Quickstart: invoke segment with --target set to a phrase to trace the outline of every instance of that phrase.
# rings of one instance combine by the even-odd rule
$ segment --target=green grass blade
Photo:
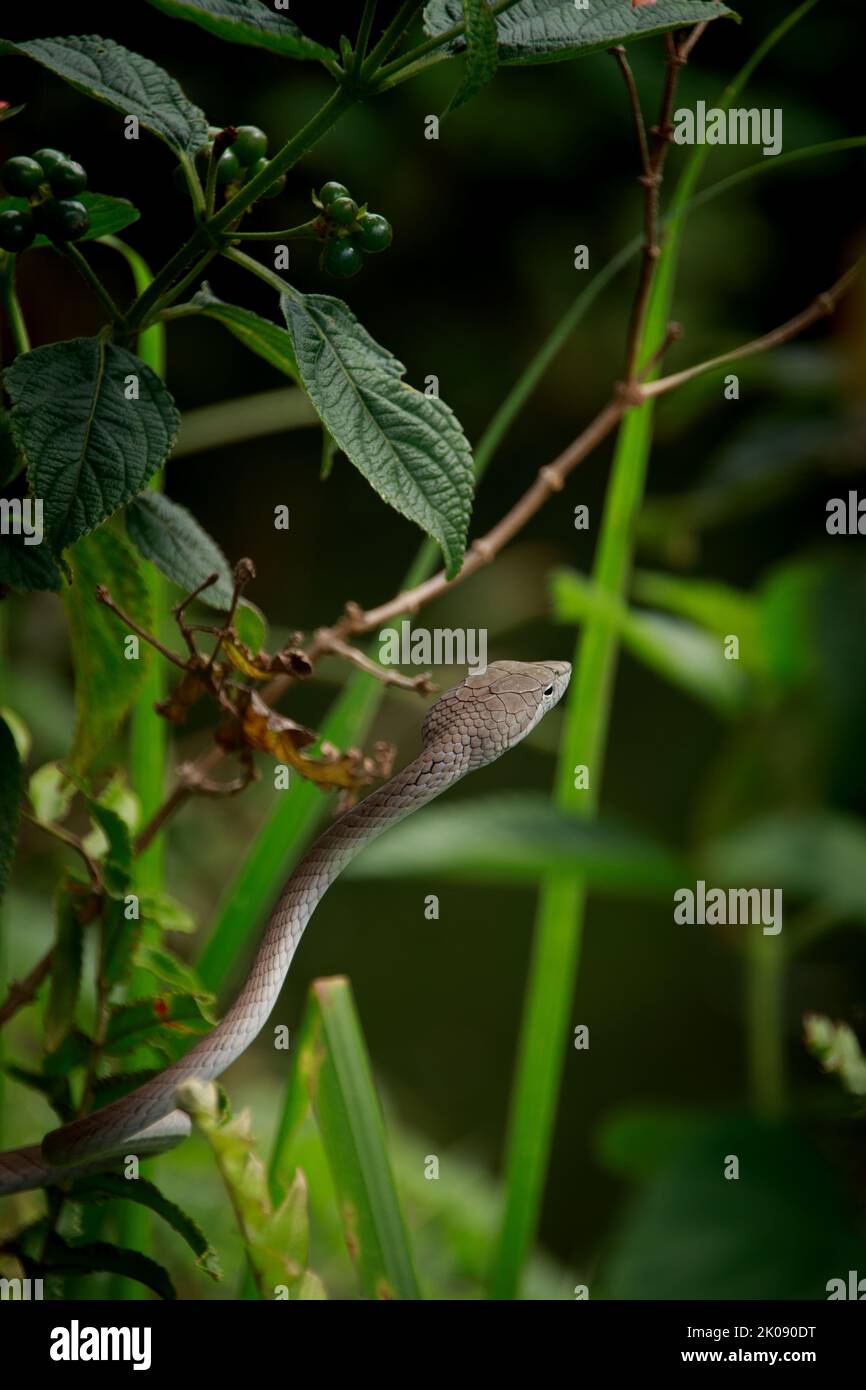
[[[502,1223],[491,1272],[490,1295],[509,1300],[518,1296],[522,1272],[537,1230],[566,1048],[568,1022],[581,949],[587,896],[582,878],[546,882],[540,895],[533,960],[527,988],[506,1149],[506,1196]],[[568,698],[555,787],[555,803],[578,817],[593,817],[598,805],[619,643],[615,627],[600,613],[589,620],[575,651],[576,675]],[[624,600],[632,563],[634,529],[642,503],[653,428],[653,410],[645,406],[628,414],[619,431],[593,570],[593,585],[612,596]],[[672,199],[672,219],[656,272],[642,336],[640,358],[645,359],[663,338],[669,320],[686,207],[705,163],[709,148],[695,146]],[[761,59],[817,0],[807,0],[765,39],[724,93],[721,105],[730,105]],[[590,769],[590,788],[584,792],[574,790],[574,767],[585,763]]]
[[[166,675],[162,659],[150,661],[145,682],[131,719],[130,738],[130,783],[139,799],[143,825],[157,811],[165,797],[167,746],[167,724],[155,712],[154,705],[166,698]],[[135,1204],[122,1204],[117,1213],[118,1240],[121,1245],[144,1252],[151,1246],[151,1218],[147,1208]],[[157,835],[136,863],[136,890],[141,894],[160,894],[164,887],[165,857],[165,836]],[[154,632],[165,638],[168,626],[168,591],[165,579],[153,565],[144,565],[142,571],[149,595]],[[136,354],[164,379],[166,362],[165,326],[158,322],[138,336]],[[152,274],[141,256],[119,239],[107,236],[103,241],[124,256],[131,270],[137,295],[151,283]],[[150,976],[134,970],[129,987],[130,998],[147,993]],[[116,1278],[112,1282],[112,1296],[123,1299],[137,1296],[128,1280]],[[150,486],[157,490],[162,488],[164,473],[162,469],[151,481]]]
[[[311,990],[297,1066],[307,1085],[338,1196],[347,1246],[366,1296],[376,1299],[417,1299],[421,1297],[387,1151],[383,1120],[364,1039],[349,983],[340,977],[315,981]]]

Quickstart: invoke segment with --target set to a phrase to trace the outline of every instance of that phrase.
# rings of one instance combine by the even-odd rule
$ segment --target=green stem
[[[449,44],[465,32],[466,22],[463,18],[438,35],[430,37],[399,58],[386,65],[374,70],[375,78],[388,78],[410,67],[414,69],[419,60]],[[498,3],[489,6],[492,15],[496,16],[515,6],[521,0],[498,0]],[[448,55],[438,54],[443,58]],[[387,49],[383,56],[387,56]]]
[[[378,76],[380,65],[403,36],[416,12],[422,8],[426,0],[405,0],[400,8],[362,64],[360,72],[364,79]]]
[[[148,322],[152,315],[162,307],[163,298],[182,274],[198,259],[218,250],[221,234],[257,201],[260,196],[283,174],[291,169],[359,98],[341,87],[332,94],[306,126],[284,145],[261,172],[252,179],[212,217],[200,225],[188,240],[161,269],[144,292],[140,294],[126,316],[123,326],[126,333],[131,335]]]
[[[320,235],[317,229],[319,219],[317,218],[293,227],[274,231],[240,232],[234,235],[233,240],[242,241],[268,241],[282,239],[320,239]]]
[[[568,1051],[568,1023],[580,959],[586,908],[586,886],[579,877],[544,882],[540,896],[533,961],[527,988],[506,1148],[505,1206],[491,1273],[490,1291],[493,1298],[512,1299],[517,1296],[523,1269],[536,1234],[552,1142],[562,1070]],[[593,818],[598,807],[619,644],[616,629],[602,613],[587,622],[574,656],[576,673],[566,708],[555,795],[558,804],[581,818]],[[593,568],[593,586],[616,599],[624,600],[632,563],[634,529],[641,508],[652,436],[652,402],[627,414],[619,432]],[[638,356],[644,361],[662,339],[669,318],[686,208],[707,157],[707,147],[695,147],[674,192],[670,230],[651,287]],[[730,104],[760,59],[755,54],[726,90],[721,104]],[[757,51],[762,57],[794,22],[789,16]],[[585,764],[589,771],[589,789],[575,789],[575,769]],[[807,0],[797,14],[806,14],[816,0]]]
[[[377,6],[377,0],[366,0],[360,23],[355,45],[354,66],[358,70],[365,58]]]
[[[121,321],[121,314],[108,291],[86,258],[73,243],[65,243],[57,247],[76,268],[94,292],[113,323]]]
[[[749,1093],[754,1112],[763,1119],[773,1122],[781,1117],[785,1104],[785,1041],[784,1018],[785,958],[781,936],[765,936],[760,928],[753,927],[746,948],[746,1004]]]
[[[5,256],[0,278],[0,297],[7,319],[16,355],[30,352],[30,341],[25,321],[22,314],[15,286],[15,276],[16,258],[12,253]]]

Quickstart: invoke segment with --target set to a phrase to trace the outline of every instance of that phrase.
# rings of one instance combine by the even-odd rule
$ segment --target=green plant
[[[256,5],[221,10],[189,0],[164,6],[226,39],[321,64],[334,86],[323,106],[267,158],[268,139],[257,126],[213,126],[159,66],[108,41],[78,38],[5,45],[129,116],[132,73],[158,95],[131,113],[175,155],[194,218],[192,231],[152,276],[116,236],[140,214],[121,199],[83,192],[83,168],[52,148],[15,158],[7,192],[34,205],[0,209],[0,279],[16,353],[4,372],[12,477],[24,471],[32,496],[45,498],[45,549],[7,542],[0,554],[0,583],[16,592],[62,592],[76,671],[79,722],[65,760],[30,772],[24,815],[82,861],[58,886],[56,945],[10,1002],[12,1014],[48,984],[42,1070],[17,1069],[18,1079],[45,1095],[63,1121],[134,1087],[211,1023],[216,992],[320,813],[320,788],[357,796],[379,773],[377,761],[355,757],[385,684],[424,691],[420,679],[384,670],[356,643],[489,564],[597,445],[620,431],[561,756],[556,810],[516,804],[469,817],[481,847],[464,872],[545,878],[515,1097],[503,1225],[492,1290],[513,1297],[531,1248],[543,1186],[561,1064],[562,1037],[578,958],[585,889],[627,878],[644,894],[671,886],[672,865],[659,847],[594,824],[617,650],[626,639],[674,680],[677,662],[625,608],[632,565],[630,541],[641,506],[655,399],[704,374],[787,341],[832,311],[853,278],[845,274],[814,304],[774,332],[721,357],[664,377],[677,252],[701,161],[692,161],[672,203],[666,244],[658,197],[677,74],[706,23],[730,13],[724,6],[673,0],[670,18],[604,0],[598,32],[576,20],[525,31],[509,4],[433,2],[425,8],[426,35],[413,41],[420,3],[405,3],[375,38],[376,4],[365,3],[357,39],[337,52],[308,40],[288,18],[265,24]],[[440,398],[406,388],[401,364],[362,327],[347,304],[300,288],[240,248],[287,239],[320,243],[322,269],[346,279],[391,242],[392,225],[332,180],[319,189],[314,219],[278,232],[250,225],[262,199],[306,196],[299,161],[352,108],[443,62],[463,65],[447,120],[504,66],[559,60],[664,33],[668,63],[657,142],[650,148],[628,63],[616,47],[633,105],[645,190],[646,234],[598,275],[504,401],[474,460],[461,426]],[[154,487],[176,442],[179,416],[164,378],[163,336],[187,316],[208,318],[282,373],[321,423],[326,456],[340,450],[387,503],[428,536],[399,594],[371,610],[352,609],[304,643],[273,644],[264,617],[246,597],[255,575],[249,560],[231,566],[194,517]],[[367,1295],[416,1294],[413,1263],[391,1178],[360,1032],[344,986],[316,985],[301,1057],[306,1064],[324,1046],[323,1092],[313,1093],[299,1063],[293,1074],[271,1176],[283,1168],[295,1122],[312,1104],[339,1197],[359,1206],[370,1241],[357,1268]],[[614,271],[642,252],[622,380],[598,414],[487,535],[467,549],[474,482],[554,354]],[[243,791],[268,756],[299,774],[255,840],[196,970],[165,939],[192,926],[187,913],[165,893],[161,854],[169,821],[191,797]],[[287,1182],[266,1207],[246,1125],[232,1127],[210,1093],[187,1097],[226,1177],[260,1293],[272,1284],[271,1223],[303,1226],[287,1277],[294,1297],[309,1294],[303,1179],[291,1202]],[[17,251],[45,251],[46,239],[70,259],[95,294],[105,319],[99,335],[31,349],[16,290]],[[171,1286],[131,1234],[110,1252],[72,1244],[70,1211],[105,1199],[104,1185],[74,1189],[15,1239],[21,1258],[51,1270],[78,1257],[74,1268],[125,1274],[164,1294]],[[357,668],[321,729],[307,730],[274,710],[277,700],[328,655]],[[220,737],[163,799],[165,728],[212,703]],[[217,257],[268,287],[278,321],[216,298],[200,278]],[[0,722],[4,746],[2,869],[11,863],[26,759],[12,728]],[[118,306],[79,240],[125,254],[136,276],[135,295]],[[147,1187],[143,1207],[167,1219],[203,1260],[211,1247]],[[92,1020],[82,1027],[82,955],[88,935],[98,947]],[[134,711],[130,775],[119,772],[118,731]],[[546,834],[523,863],[507,847],[541,822]],[[571,778],[576,762],[593,765],[593,795],[576,799]],[[236,774],[220,782],[214,771],[230,755]],[[142,644],[134,662],[122,650],[129,634]],[[447,863],[459,862],[459,841],[447,841]],[[432,579],[437,546],[445,563]],[[82,56],[94,76],[80,79]]]

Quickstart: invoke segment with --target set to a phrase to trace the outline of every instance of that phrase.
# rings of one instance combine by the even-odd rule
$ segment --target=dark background
[[[302,289],[341,294],[371,332],[405,362],[413,385],[432,372],[472,441],[586,278],[571,265],[574,244],[589,245],[592,274],[640,227],[633,130],[613,60],[601,54],[572,63],[501,71],[491,89],[443,125],[438,143],[423,139],[424,116],[442,111],[458,77],[450,64],[350,112],[291,175],[285,195],[256,213],[260,225],[291,225],[307,217],[309,188],[334,177],[394,223],[394,247],[343,287],[321,276],[311,247],[292,252],[292,282]],[[455,1147],[494,1171],[499,1160],[534,914],[533,896],[525,891],[366,882],[338,885],[317,913],[280,1006],[279,1018],[295,1024],[309,979],[338,971],[351,976],[376,1070],[397,1112],[437,1153]],[[592,900],[573,1020],[591,1025],[591,1054],[568,1058],[542,1228],[546,1245],[567,1266],[590,1267],[621,1214],[624,1185],[596,1160],[594,1136],[602,1119],[625,1105],[681,1104],[726,1110],[744,1103],[741,961],[722,933],[694,933],[686,955],[666,907]],[[863,539],[828,541],[823,528],[834,459],[859,464],[864,361],[861,290],[804,344],[743,375],[743,400],[732,406],[715,387],[661,403],[650,471],[650,496],[684,493],[759,423],[779,423],[795,454],[800,422],[824,420],[832,442],[810,453],[773,501],[708,530],[691,562],[694,572],[749,589],[778,562],[801,553],[830,555],[846,572],[841,608],[849,716],[817,787],[788,763],[790,796],[863,811],[862,661]],[[334,620],[348,598],[372,605],[395,593],[420,539],[340,456],[329,481],[320,483],[318,432],[301,430],[185,458],[169,466],[168,486],[234,558],[252,555],[259,573],[253,596],[278,632]],[[696,213],[689,227],[674,311],[687,333],[668,360],[672,370],[745,340],[800,310],[852,261],[864,225],[863,155],[855,152],[774,172]],[[624,657],[617,684],[602,805],[683,850],[718,816],[712,802],[725,760],[752,755],[709,711]],[[17,7],[3,18],[7,38],[98,30],[162,63],[215,124],[254,122],[268,130],[273,150],[315,110],[330,85],[322,69],[231,46],[138,2],[103,12],[96,5]],[[88,166],[91,188],[132,199],[143,217],[123,235],[158,267],[190,225],[188,202],[171,185],[172,155],[155,139],[123,140],[121,118],[21,60],[3,61],[2,96],[29,102],[25,114],[0,128],[0,156],[59,143]],[[545,575],[554,564],[589,569],[610,463],[610,446],[600,449],[495,565],[426,613],[429,625],[488,627],[493,657],[570,657],[574,634],[550,623]],[[479,487],[472,532],[482,534],[601,405],[620,370],[634,266],[597,303],[545,378]],[[862,7],[824,3],[790,34],[763,65],[742,104],[783,108],[786,149],[862,132]],[[28,690],[35,765],[65,751],[72,714],[58,603],[47,595],[20,606],[12,624],[13,688]],[[197,805],[179,817],[172,843],[172,888],[207,920],[269,801],[261,785],[230,806]],[[805,1007],[864,1022],[864,939],[852,929],[823,942],[793,968],[786,999],[791,1068],[803,1094],[823,1084],[798,1039]],[[169,336],[168,383],[182,411],[280,385],[278,376],[210,323],[175,324]],[[47,251],[24,258],[21,295],[35,345],[96,330],[101,311],[65,264]],[[744,24],[713,24],[684,76],[680,104],[714,98],[790,4],[743,2]],[[555,720],[536,739],[454,796],[552,785]],[[409,696],[386,698],[375,732],[412,756],[421,710]],[[267,289],[222,264],[207,273],[218,295],[274,315]],[[46,912],[55,859],[35,845],[19,879],[30,912]],[[290,713],[315,724],[346,673],[335,665],[293,697]],[[663,44],[651,40],[629,50],[649,115],[663,79]],[[296,1],[290,15],[312,36],[334,43],[336,7]],[[254,1081],[268,1091],[269,1046],[263,1042],[229,1080],[238,1097]],[[716,149],[707,183],[758,158],[756,151]],[[93,258],[118,298],[129,292],[122,262],[98,247]],[[274,504],[291,505],[289,536],[271,529]],[[424,922],[424,895],[441,892],[441,922]],[[575,503],[590,505],[590,535],[573,531]],[[856,1186],[863,1184],[862,1129],[850,1158]],[[176,749],[176,762],[202,745],[195,729]],[[673,150],[668,172],[680,169],[684,152]]]

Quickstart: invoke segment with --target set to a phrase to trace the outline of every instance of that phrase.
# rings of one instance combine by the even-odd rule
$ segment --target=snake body
[[[129,1154],[146,1155],[169,1149],[188,1136],[191,1126],[188,1115],[176,1107],[176,1088],[190,1079],[214,1080],[247,1049],[264,1026],[276,1002],[306,924],[331,883],[363,846],[450,787],[472,770],[490,763],[525,737],[566,690],[571,669],[567,662],[526,663],[506,661],[489,664],[485,672],[471,675],[440,697],[428,711],[422,727],[423,751],[389,781],[343,815],[314,843],[291,875],[270,918],[248,976],[236,1000],[218,1025],[184,1056],[131,1093],[102,1108],[49,1133],[40,1145],[0,1153],[0,1194],[46,1186],[83,1173],[104,1170]]]

